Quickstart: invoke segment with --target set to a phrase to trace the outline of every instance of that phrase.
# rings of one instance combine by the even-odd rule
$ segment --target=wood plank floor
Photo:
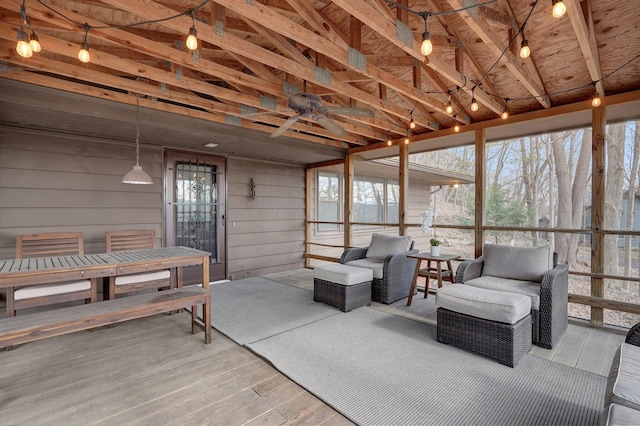
[[[214,330],[212,344],[204,345],[203,334],[191,335],[189,313],[174,315],[159,315],[119,324],[115,327],[79,332],[22,345],[10,351],[0,351],[0,425],[28,425],[51,424],[78,425],[96,424],[107,425],[205,425],[252,425],[265,424],[346,425],[351,422],[280,373],[266,362]],[[534,346],[531,354],[602,375],[607,375],[616,347],[624,340],[624,335],[572,324],[558,347],[548,351]],[[269,278],[308,289],[312,288],[312,270],[298,270],[280,274],[271,274]],[[416,320],[433,321],[430,314],[416,302],[417,312],[424,312],[424,316],[413,313]],[[390,311],[394,308],[374,303],[374,308]],[[416,301],[432,303],[433,297]]]

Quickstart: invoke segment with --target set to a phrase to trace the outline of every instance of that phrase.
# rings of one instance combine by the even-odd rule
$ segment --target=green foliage
[[[433,238],[431,239],[430,240],[430,245],[433,246],[438,246],[442,243],[438,240]]]
[[[486,206],[486,218],[487,224],[498,226],[528,226],[528,214],[524,201],[511,199],[508,195],[507,191],[496,186],[492,186],[489,191],[489,195]]]

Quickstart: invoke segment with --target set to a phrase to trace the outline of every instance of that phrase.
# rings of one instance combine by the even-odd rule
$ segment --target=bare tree
[[[605,187],[605,200],[603,224],[603,229],[616,230],[620,229],[622,210],[622,206],[625,172],[624,167],[625,123],[619,124],[612,124],[608,127],[606,144],[607,148],[607,163]],[[604,245],[604,273],[616,275],[618,272],[618,235],[606,235]]]

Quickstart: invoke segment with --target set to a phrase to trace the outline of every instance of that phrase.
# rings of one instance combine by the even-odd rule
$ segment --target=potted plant
[[[441,242],[435,238],[431,238],[433,239],[430,239],[430,246],[431,244],[430,250],[430,254],[433,256],[439,256],[440,254],[440,246]]]

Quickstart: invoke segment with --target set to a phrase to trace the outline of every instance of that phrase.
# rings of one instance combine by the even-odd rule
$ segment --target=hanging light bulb
[[[430,14],[428,13],[423,13],[421,16],[424,18],[425,29],[422,35],[422,42],[420,52],[421,50],[422,55],[427,56],[433,52],[433,46],[431,41],[431,37],[430,33],[427,28],[427,19]]]
[[[195,27],[195,20],[193,11],[191,11],[192,22],[193,22],[192,26],[189,31],[186,41],[186,47],[190,50],[196,50],[198,46],[197,34],[197,30]]]
[[[601,105],[602,101],[598,93],[596,93],[593,98],[592,101],[592,105],[593,107],[597,107]]]
[[[133,167],[131,171],[124,176],[121,181],[122,183],[131,184],[153,184],[153,182],[149,175],[143,171],[141,166],[139,164],[139,139],[140,135],[139,128],[139,99],[136,95],[136,163]]]
[[[41,51],[41,46],[39,42],[39,40],[34,31],[30,36],[29,43],[31,50],[36,53]]]
[[[472,96],[471,107],[471,111],[475,112],[478,111],[479,107],[474,94],[475,88],[474,86],[472,89]]]
[[[456,124],[454,127],[454,131],[457,132],[461,131],[460,130],[460,125]]]
[[[410,142],[408,135],[406,138],[405,136],[404,143],[406,145],[408,145]]]
[[[503,111],[501,115],[501,119],[503,120],[507,120],[509,116],[508,108],[507,106],[509,99],[510,98],[506,98],[505,101],[505,106]]]
[[[411,130],[412,128],[412,130],[416,128],[416,124],[413,118],[411,118],[410,121],[409,126]]]
[[[32,56],[33,52],[29,44],[29,38],[27,34],[24,30],[24,26],[23,26],[26,21],[26,14],[25,1],[23,0],[20,11],[20,28],[17,33],[17,39],[16,52],[21,56],[25,58],[29,58]]]
[[[87,42],[83,41],[81,45],[81,48],[78,53],[78,58],[81,62],[86,63],[90,62],[89,46]]]
[[[392,146],[392,140],[389,138],[386,143],[388,147],[389,146]]]
[[[554,18],[560,18],[565,15],[565,14],[567,10],[562,0],[552,0],[552,14]]]
[[[21,28],[17,33],[17,39],[18,41],[16,47],[16,52],[21,56],[25,58],[30,58],[33,54],[32,50],[29,43],[29,38],[26,32]]]
[[[81,45],[81,49],[78,53],[78,58],[81,62],[86,63],[90,62],[89,45],[87,39],[89,29],[89,25],[86,23],[84,24],[85,34],[84,39]]]
[[[528,44],[527,40],[523,38],[523,40],[521,44],[521,48],[519,54],[520,57],[524,59],[528,58],[529,57],[531,52],[529,47]]]
[[[446,106],[446,111],[448,114],[452,114],[453,112],[453,107],[450,100],[449,100]]]

